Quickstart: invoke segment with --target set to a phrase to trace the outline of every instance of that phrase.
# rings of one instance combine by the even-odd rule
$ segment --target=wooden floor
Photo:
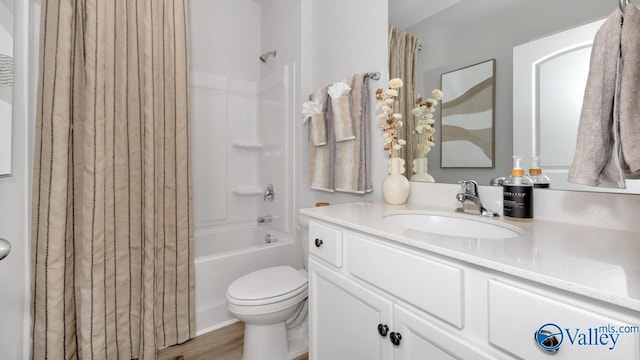
[[[157,360],[241,360],[244,334],[244,323],[239,322],[215,331],[204,334],[182,344],[163,349],[158,354]],[[308,360],[308,355],[304,354],[294,360]]]

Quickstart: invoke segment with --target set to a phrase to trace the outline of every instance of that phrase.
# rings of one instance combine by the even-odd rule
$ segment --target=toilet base
[[[287,336],[289,353],[288,360],[294,359],[308,352],[308,317],[305,316],[304,321],[299,325],[293,328],[287,328]]]
[[[288,358],[289,354],[287,338],[287,333],[285,321],[277,323],[265,325],[245,324],[245,328],[243,354],[242,360],[283,360]]]

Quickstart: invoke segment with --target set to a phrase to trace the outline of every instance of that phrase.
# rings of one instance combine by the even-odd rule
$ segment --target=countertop
[[[382,202],[358,202],[330,206],[302,209],[301,213],[315,219],[322,220],[420,249],[564,290],[640,312],[640,233],[540,220],[525,222],[497,219],[487,219],[483,221],[503,222],[521,228],[522,234],[518,237],[503,239],[475,238],[442,235],[404,228],[382,219],[386,214],[405,211],[428,211],[456,214],[453,209],[421,204],[389,205]],[[469,217],[480,217],[476,215],[465,215]]]

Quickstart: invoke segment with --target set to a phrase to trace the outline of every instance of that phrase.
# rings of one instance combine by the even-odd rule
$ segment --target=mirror
[[[513,55],[514,77],[514,93],[513,97],[514,129],[513,139],[514,153],[522,155],[527,159],[536,154],[541,156],[540,164],[556,189],[636,193],[640,193],[640,180],[626,180],[626,189],[590,187],[567,182],[568,173],[576,146],[576,140],[589,68],[592,45],[596,33],[604,23],[604,19],[579,26],[514,47]]]
[[[12,0],[2,0],[0,3],[0,176],[11,174],[11,144],[12,132],[11,128],[12,122],[13,74],[13,4]]]
[[[604,18],[618,7],[618,2],[613,0],[521,0],[517,1],[503,0],[469,0],[451,1],[452,5],[442,10],[437,0],[389,0],[390,25],[395,25],[421,39],[422,50],[417,54],[417,91],[422,94],[428,94],[432,88],[441,88],[441,76],[446,73],[491,59],[496,59],[495,80],[495,169],[441,168],[440,157],[441,113],[436,111],[436,145],[428,155],[429,172],[437,182],[454,183],[466,178],[474,179],[486,186],[493,177],[509,175],[512,163],[514,132],[518,133],[520,124],[513,124],[513,48],[537,39]],[[415,19],[415,14],[430,4],[441,10],[424,19]],[[413,19],[400,25],[403,8]],[[605,189],[585,187],[580,190],[592,191]],[[407,5],[413,3],[413,8]]]

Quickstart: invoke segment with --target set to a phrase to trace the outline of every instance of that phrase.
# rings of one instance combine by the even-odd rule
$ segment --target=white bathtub
[[[296,267],[297,261],[296,246],[291,236],[273,230],[262,226],[242,225],[240,226],[227,226],[213,230],[196,232],[195,237],[195,257],[196,277],[195,281],[196,323],[196,333],[199,335],[220,328],[237,321],[226,309],[226,289],[233,281],[241,276],[253,271],[272,266],[283,265],[290,265]],[[265,243],[265,237],[269,233],[276,241],[269,244]]]

